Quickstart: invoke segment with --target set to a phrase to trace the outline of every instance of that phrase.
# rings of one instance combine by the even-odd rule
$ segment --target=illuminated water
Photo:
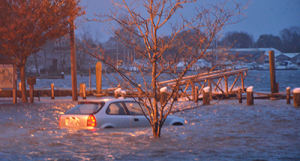
[[[278,100],[274,101],[266,100],[254,100],[255,106],[246,106],[245,99],[243,104],[239,104],[237,100],[223,100],[212,105],[200,107],[175,113],[174,115],[185,118],[187,122],[184,126],[176,127],[164,127],[161,138],[153,138],[151,128],[108,129],[100,130],[95,132],[89,131],[74,131],[62,130],[58,128],[58,117],[60,112],[63,112],[76,103],[66,99],[58,99],[52,100],[43,97],[41,102],[36,101],[36,104],[11,104],[11,100],[0,100],[0,160],[152,160],[270,160],[300,160],[300,108],[296,108],[291,105],[286,105],[284,100]],[[182,109],[191,107],[181,104],[176,107]]]

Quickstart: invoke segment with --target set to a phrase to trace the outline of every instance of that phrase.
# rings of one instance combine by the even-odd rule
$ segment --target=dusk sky
[[[250,4],[247,6],[249,7],[242,12],[246,14],[246,19],[236,24],[225,27],[220,34],[224,35],[227,31],[241,31],[246,32],[253,36],[255,42],[261,34],[268,34],[279,35],[280,30],[292,26],[300,26],[300,0],[250,0]],[[82,0],[81,4],[85,8],[86,14],[85,16],[90,19],[94,18],[94,13],[98,14],[101,13],[107,13],[112,6],[110,0]],[[100,41],[103,42],[107,40],[110,36],[103,31],[107,29],[107,25],[99,22],[89,22],[84,24],[89,27],[92,33],[98,32],[101,36]],[[221,0],[199,0],[195,3],[191,5],[190,4],[185,6],[179,11],[184,15],[188,15],[192,13],[195,6],[199,6],[207,2],[211,3],[221,1]],[[77,33],[80,32],[82,24],[78,26]],[[168,30],[164,28],[162,32],[167,34]],[[238,2],[246,2],[246,0],[235,0]],[[176,17],[174,17],[172,21],[176,21]]]

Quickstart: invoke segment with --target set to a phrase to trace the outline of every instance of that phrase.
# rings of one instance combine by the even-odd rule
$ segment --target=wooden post
[[[34,85],[30,85],[30,92],[29,90],[30,98],[30,103],[34,103]]]
[[[192,100],[195,101],[196,100],[195,95],[195,84],[193,80],[191,80],[192,96]]]
[[[13,96],[13,103],[17,103],[17,67],[16,62],[13,66],[13,92],[12,90],[13,94],[12,93]]]
[[[52,83],[51,86],[51,99],[54,99],[55,98],[54,93],[54,83]]]
[[[242,90],[240,86],[238,89],[238,95],[239,103],[242,103]]]
[[[253,97],[253,86],[251,86],[246,89],[247,95],[247,105],[253,105],[254,104]]]
[[[71,17],[70,26],[70,54],[71,66],[71,70],[72,88],[72,100],[74,101],[78,101],[77,81],[77,77],[76,60],[76,54],[75,37],[75,28],[74,17]]]
[[[293,90],[293,94],[294,106],[297,107],[295,106],[300,106],[300,88],[296,88]]]
[[[241,75],[241,80],[242,90],[243,92],[245,88],[244,85],[244,72],[242,72]]]
[[[17,94],[16,89],[14,89],[12,90],[13,94],[12,92],[13,98],[13,103],[17,103]]]
[[[96,65],[96,69],[95,67],[96,71],[96,90],[97,94],[101,94],[102,86],[102,64],[101,62],[97,62]]]
[[[82,95],[83,99],[86,99],[86,86],[83,82],[82,89]]]
[[[79,83],[79,97],[83,97],[83,87],[84,83]]]
[[[270,77],[271,91],[272,95],[274,93],[276,93],[277,89],[276,81],[275,68],[274,52],[275,51],[270,50],[269,53],[269,61]]]
[[[290,87],[286,87],[286,98],[287,104],[291,104],[290,101]]]
[[[194,92],[195,97],[194,95],[195,101],[194,99],[195,103],[198,103],[198,93],[199,89],[198,88],[200,87],[196,86],[195,87],[195,94]]]
[[[162,106],[167,100],[167,92],[166,94],[167,90],[167,87],[164,87],[160,89],[160,102]]]
[[[30,97],[30,103],[34,103],[34,86],[36,83],[36,77],[30,77],[28,78],[27,79],[27,83],[30,87],[29,93]]]
[[[206,87],[204,88],[203,89],[203,105],[210,105],[210,87]]]
[[[22,88],[22,84],[23,83],[19,82],[19,89],[21,92]]]
[[[228,94],[228,76],[224,76],[225,86],[225,93]]]

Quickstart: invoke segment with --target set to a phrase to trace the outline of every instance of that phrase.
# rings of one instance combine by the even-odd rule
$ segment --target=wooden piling
[[[228,94],[228,76],[224,76],[225,86],[225,93]]]
[[[52,83],[51,86],[51,99],[54,99],[55,98],[54,93],[54,83]]]
[[[72,89],[72,100],[74,101],[78,101],[78,97],[77,82],[77,77],[76,60],[76,52],[75,35],[75,28],[74,17],[70,17],[71,21],[70,19],[70,53],[71,67],[71,71]]]
[[[290,99],[291,95],[290,97],[290,87],[286,87],[286,98],[287,104],[291,104]]]
[[[13,94],[12,92],[13,99],[13,103],[17,103],[17,67],[16,62],[13,66],[13,92],[12,90]]]
[[[82,89],[82,98],[85,99],[86,99],[86,86],[83,82]]]
[[[29,96],[30,94],[30,103],[34,103],[34,85],[30,85]]]
[[[247,105],[253,105],[254,104],[253,97],[253,86],[251,86],[246,89],[247,97]]]
[[[244,72],[242,72],[241,75],[241,80],[242,90],[243,92],[245,88],[244,85]]]
[[[96,90],[97,94],[101,94],[102,86],[102,64],[101,62],[97,62],[96,65],[95,70],[96,68]]]
[[[34,86],[36,83],[36,77],[31,77],[27,78],[27,83],[30,87],[29,94],[30,98],[29,102],[30,100],[30,103],[34,103],[34,93],[33,95],[34,91]]]
[[[13,99],[13,103],[17,103],[17,94],[16,89],[13,89],[12,91]]]
[[[275,51],[271,50],[269,52],[269,62],[270,76],[271,92],[271,94],[276,93],[277,93],[277,86],[276,81],[275,66],[274,52]]]
[[[192,100],[195,101],[196,100],[195,95],[195,84],[193,80],[194,79],[191,79],[191,83],[192,93]]]
[[[203,89],[203,105],[210,105],[210,87],[206,87],[204,88]]]
[[[300,88],[296,88],[293,90],[293,94],[294,106],[297,107],[295,106],[300,106]]]
[[[198,97],[199,89],[198,88],[200,87],[196,86],[195,87],[195,91],[194,96],[195,94],[194,99],[195,97],[194,102],[197,103],[198,103]]]
[[[242,103],[242,88],[240,86],[238,89],[238,95],[239,103]]]

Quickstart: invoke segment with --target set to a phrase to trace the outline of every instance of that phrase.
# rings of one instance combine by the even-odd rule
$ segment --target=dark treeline
[[[235,48],[274,48],[284,53],[295,53],[300,52],[300,26],[293,26],[288,28],[285,28],[279,32],[278,36],[270,34],[264,34],[260,35],[258,39],[254,40],[253,36],[250,34],[242,31],[238,32],[239,31],[228,32],[222,37],[216,40],[211,44],[213,48],[228,47]],[[118,45],[116,38],[111,37],[110,39],[103,44],[103,47],[107,49],[112,49],[116,50],[117,48],[120,53],[125,49],[127,52],[127,47],[120,43],[120,41]],[[184,31],[180,34],[186,34],[184,37],[193,37],[195,31],[188,32]],[[193,43],[190,38],[188,38],[184,43]],[[169,38],[166,35],[165,39]],[[140,42],[142,43],[142,39]]]
[[[253,38],[253,36],[245,32],[230,32],[226,33],[224,37],[219,41],[219,44],[225,46],[231,46],[234,48],[274,48],[282,52],[287,53],[300,52],[300,27],[298,26],[291,26],[293,27],[286,28],[280,31],[279,36],[277,36],[270,34],[263,34],[259,36],[259,38],[255,41]]]

